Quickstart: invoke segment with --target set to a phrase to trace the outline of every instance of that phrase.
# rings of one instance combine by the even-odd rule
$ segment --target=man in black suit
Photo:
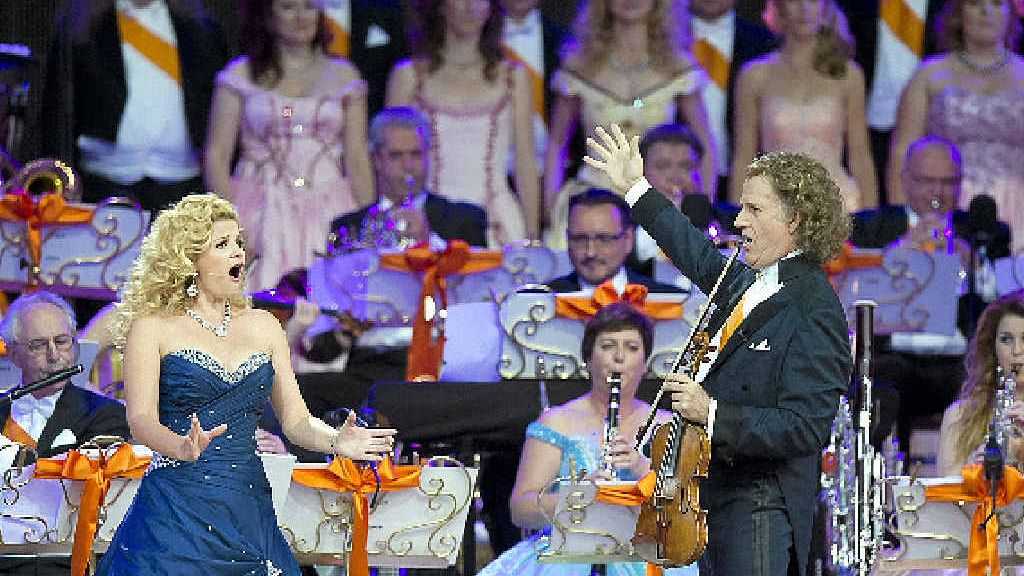
[[[351,59],[368,85],[368,111],[370,118],[384,107],[387,77],[393,64],[408,55],[402,7],[398,0],[334,0],[324,3],[324,11],[330,21],[333,37],[330,49],[331,53]]]
[[[717,576],[804,574],[808,560],[822,449],[827,443],[840,396],[848,387],[852,364],[844,311],[820,266],[839,251],[847,235],[847,221],[839,191],[825,167],[803,155],[775,152],[757,159],[748,169],[736,225],[747,240],[745,261],[730,269],[714,299],[719,306],[709,323],[714,356],[694,379],[680,374],[669,377],[674,410],[692,423],[706,426],[712,444],[710,471],[701,491],[701,503],[708,511],[709,544],[701,561],[701,573]],[[588,164],[607,173],[617,192],[624,193],[636,219],[659,243],[673,262],[707,294],[724,268],[724,256],[666,198],[648,185],[636,141],[630,143],[617,125],[611,135],[599,128],[600,144],[594,143]]]
[[[124,405],[91,391],[70,384],[68,379],[17,398],[11,405],[0,407],[0,422],[4,422],[3,431],[8,438],[36,449],[39,457],[48,458],[76,447],[98,435],[130,436]],[[7,345],[11,362],[21,371],[22,385],[28,384],[78,363],[78,343],[75,333],[75,319],[73,311],[63,299],[49,292],[39,291],[19,298],[12,303],[0,325],[0,333]]]
[[[994,211],[987,220],[958,209],[962,172],[961,155],[953,142],[937,136],[926,136],[909,145],[901,179],[908,202],[907,206],[891,205],[854,214],[850,241],[854,246],[880,249],[898,243],[907,247],[929,250],[946,248],[946,230],[951,227],[960,248],[968,250],[972,237],[981,239],[986,257],[981,269],[990,268],[989,261],[1009,255],[1010,230],[1006,223],[997,221]],[[893,386],[904,400],[899,403],[897,433],[903,452],[909,453],[909,437],[917,417],[939,414],[956,398],[964,378],[964,350],[971,325],[986,304],[978,297],[950,295],[950,303],[957,302],[960,334],[952,335],[909,333],[880,337],[872,364],[876,381]]]
[[[746,20],[736,15],[735,0],[691,0],[690,7],[692,35],[694,40],[694,54],[700,64],[709,74],[711,81],[702,89],[702,96],[717,149],[719,181],[717,185],[720,199],[725,199],[727,188],[726,180],[731,168],[729,154],[733,137],[734,88],[736,76],[745,64],[771,51],[775,46],[774,36],[763,26]]]
[[[611,281],[620,295],[628,284],[637,284],[647,286],[649,292],[662,292],[675,293],[682,292],[679,288],[658,282],[627,267],[626,262],[634,248],[635,225],[630,215],[629,208],[622,198],[608,190],[592,188],[570,198],[567,234],[568,254],[574,268],[573,272],[549,281],[548,286],[555,292],[591,291],[606,281]]]
[[[431,132],[429,121],[415,109],[404,107],[386,108],[374,118],[369,129],[369,144],[376,177],[378,196],[377,203],[354,212],[340,216],[332,222],[331,229],[337,238],[368,239],[360,237],[370,233],[367,217],[388,213],[404,229],[403,236],[416,242],[428,242],[433,246],[443,249],[443,240],[460,239],[473,246],[486,247],[486,214],[482,208],[470,203],[450,201],[426,190]]]
[[[41,114],[46,154],[71,162],[81,172],[84,201],[94,202],[113,196],[133,196],[147,210],[158,210],[204,188],[200,176],[200,154],[204,144],[215,75],[228,61],[223,32],[205,14],[201,2],[194,0],[133,0],[123,5],[95,0],[72,0],[57,22],[47,66],[47,81]]]
[[[99,435],[130,437],[124,406],[114,400],[76,386],[65,380],[18,398],[12,405],[0,407],[0,420],[5,438],[36,449],[39,458],[49,458],[75,448]],[[22,385],[28,384],[78,363],[78,345],[74,312],[63,299],[49,292],[39,291],[16,299],[8,309],[0,326],[0,332],[7,346],[10,360],[21,372]],[[70,573],[70,560],[33,557],[0,558],[0,574],[31,576],[62,576]]]
[[[402,245],[425,243],[437,250],[443,250],[447,240],[460,239],[473,246],[485,247],[486,215],[484,210],[472,204],[447,200],[426,190],[431,132],[429,121],[416,109],[405,107],[386,108],[373,118],[369,131],[369,143],[379,197],[377,203],[334,219],[331,226],[333,241],[343,245],[351,240],[385,249],[394,249]],[[356,338],[339,327],[335,330],[306,335],[303,353],[306,358],[319,363],[331,362],[346,351],[350,353],[340,380],[332,373],[304,375],[300,382],[307,403],[314,414],[344,405],[351,405],[353,390],[360,401],[373,382],[379,380],[404,380],[410,334],[403,328],[373,327]],[[380,232],[390,224],[398,233]]]

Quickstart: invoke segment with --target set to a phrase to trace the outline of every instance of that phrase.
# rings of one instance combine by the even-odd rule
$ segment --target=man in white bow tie
[[[124,407],[118,402],[91,391],[70,384],[68,379],[17,398],[11,405],[0,408],[0,420],[3,424],[3,435],[9,439],[34,448],[40,457],[50,457],[76,447],[97,435],[113,435],[128,438],[129,430]],[[0,325],[0,334],[6,344],[10,360],[21,372],[22,386],[77,364],[79,355],[75,315],[67,302],[56,295],[43,290],[18,298],[9,308]]]

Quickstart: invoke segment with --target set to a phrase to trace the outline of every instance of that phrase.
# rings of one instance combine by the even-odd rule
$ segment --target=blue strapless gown
[[[98,567],[98,575],[137,575],[298,576],[301,571],[278,526],[271,499],[271,490],[255,447],[254,431],[271,391],[274,373],[269,354],[255,353],[233,372],[228,372],[216,359],[198,350],[184,349],[161,358],[159,402],[160,422],[178,434],[185,434],[190,427],[190,415],[196,412],[205,430],[226,423],[228,431],[213,440],[197,462],[183,462],[155,455],[131,506]]]

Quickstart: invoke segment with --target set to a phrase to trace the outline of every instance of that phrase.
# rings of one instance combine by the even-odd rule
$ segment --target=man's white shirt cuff
[[[708,414],[707,421],[706,432],[709,439],[713,436],[713,432],[717,407],[717,401],[712,397],[709,402]]]
[[[653,187],[645,177],[640,177],[642,178],[632,185],[625,195],[625,200],[631,208],[637,203],[644,193]]]

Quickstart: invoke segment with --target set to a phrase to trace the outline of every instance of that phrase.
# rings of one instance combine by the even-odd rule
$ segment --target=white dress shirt
[[[192,143],[185,114],[184,98],[180,84],[129,44],[121,43],[126,85],[126,99],[115,143],[88,136],[80,136],[77,143],[82,154],[82,168],[121,185],[131,185],[147,177],[166,183],[180,182],[199,175],[199,157]],[[150,32],[173,46],[177,46],[175,33],[165,1],[158,0],[143,8],[136,7],[130,0],[118,0],[117,9],[136,20]]]
[[[628,277],[624,266],[622,266],[611,279],[616,292],[620,295],[624,293],[628,282]],[[579,291],[587,295],[592,295],[597,286],[589,283],[580,276],[578,275],[581,290]]]
[[[702,89],[703,102],[708,116],[709,126],[714,137],[718,159],[718,174],[728,176],[730,169],[729,158],[730,148],[729,135],[726,128],[727,103],[727,93],[713,81],[705,83]],[[692,32],[694,40],[704,39],[731,61],[733,56],[735,37],[735,23],[736,15],[734,9],[715,20],[705,20],[694,17],[691,21]]]
[[[32,394],[27,394],[13,401],[11,408],[11,416],[18,425],[35,440],[38,441],[47,422],[54,412],[56,403],[63,391],[62,389],[50,395],[38,399]]]

